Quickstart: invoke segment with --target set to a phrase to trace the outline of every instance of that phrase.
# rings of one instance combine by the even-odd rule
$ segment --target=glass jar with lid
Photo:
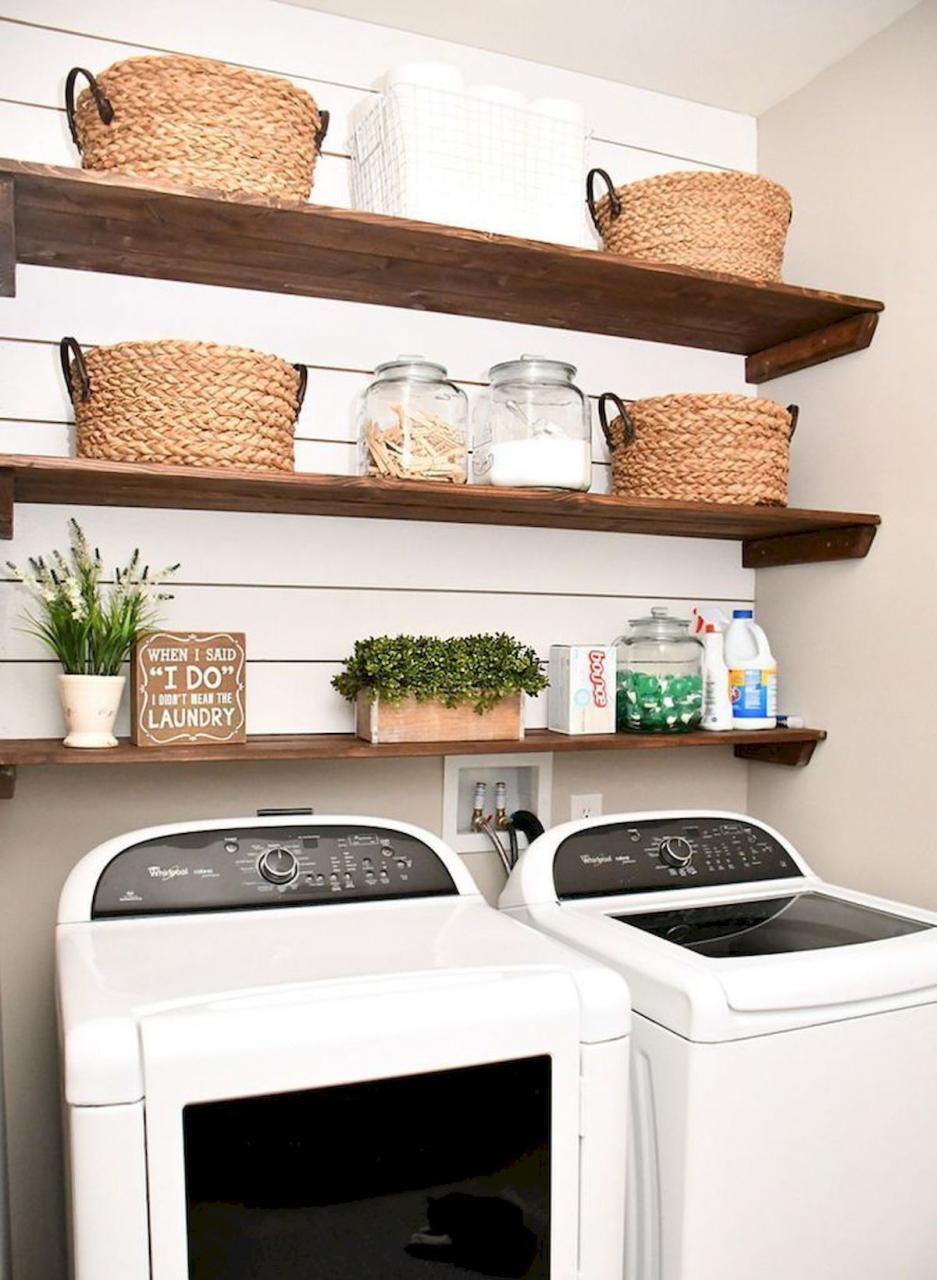
[[[703,646],[697,638],[689,634],[689,620],[672,617],[666,607],[653,607],[649,616],[630,620],[631,633],[615,640],[617,653],[616,696],[616,729],[643,732],[685,732],[699,727],[702,716],[703,683],[702,666]]]
[[[591,421],[587,398],[573,383],[577,369],[568,363],[525,354],[520,359],[498,364],[489,369],[490,386],[476,413],[473,443],[473,482],[502,487],[534,487],[587,491],[591,484]]]
[[[358,412],[359,469],[362,474],[383,478],[463,483],[467,480],[467,441],[468,401],[464,391],[448,380],[446,367],[415,355],[402,355],[377,367],[374,378],[361,397]]]

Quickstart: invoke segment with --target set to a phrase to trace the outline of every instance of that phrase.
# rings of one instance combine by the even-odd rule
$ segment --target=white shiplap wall
[[[23,506],[16,511],[16,541],[0,548],[0,564],[63,544],[66,516],[76,513],[111,563],[139,543],[151,563],[184,562],[168,625],[243,629],[249,644],[249,728],[255,732],[340,730],[350,726],[350,710],[331,692],[329,680],[356,637],[379,631],[508,628],[545,653],[550,642],[611,638],[634,614],[660,599],[685,612],[697,600],[748,601],[754,576],[741,568],[737,544],[590,533],[251,515]],[[310,364],[310,387],[298,431],[297,460],[302,470],[352,471],[351,401],[376,363],[403,350],[425,350],[475,393],[491,363],[531,350],[576,362],[584,390],[636,396],[671,391],[746,390],[740,358],[534,327],[197,286],[22,267],[16,299],[0,299],[0,451],[68,454],[71,411],[61,384],[55,343],[67,332],[89,345],[148,338],[198,338],[254,347]],[[348,158],[343,152],[348,112],[392,61],[407,58],[452,58],[470,80],[509,84],[532,96],[569,96],[585,103],[595,134],[591,157],[621,181],[685,166],[755,167],[755,125],[750,118],[583,76],[262,0],[81,0],[0,0],[0,156],[75,165],[61,105],[64,75],[74,63],[99,71],[118,58],[157,50],[201,54],[287,75],[306,86],[333,115],[314,199],[348,204]],[[23,770],[15,800],[0,804],[0,945],[16,1280],[64,1280],[62,1188],[50,943],[56,896],[69,867],[81,853],[115,832],[159,821],[249,811],[257,804],[314,803],[318,808],[386,814],[438,826],[441,763],[428,761],[218,768],[145,766],[110,770]],[[745,767],[726,753],[679,752],[645,760],[599,755],[556,757],[554,818],[565,818],[571,792],[605,791],[607,807],[745,805]],[[58,735],[54,664],[16,627],[22,592],[0,571],[0,737]],[[496,892],[499,872],[478,854],[472,868]],[[595,486],[607,486],[607,465],[598,440]]]
[[[329,679],[356,636],[381,631],[507,627],[545,654],[550,642],[611,636],[653,596],[684,606],[697,599],[750,599],[753,576],[740,568],[738,546],[531,530],[433,529],[434,560],[423,555],[428,530],[404,524],[360,525],[348,520],[280,520],[267,516],[88,511],[81,516],[91,534],[113,558],[139,542],[150,561],[183,560],[177,597],[167,612],[167,625],[240,628],[249,635],[251,732],[339,731],[350,726],[350,711],[331,691]],[[746,390],[737,357],[504,323],[189,285],[21,267],[15,301],[0,301],[0,451],[65,455],[72,450],[71,413],[58,370],[55,342],[67,332],[89,345],[150,338],[198,338],[255,347],[310,365],[310,389],[297,431],[297,466],[302,470],[347,473],[355,469],[351,403],[376,363],[407,348],[441,359],[474,396],[489,364],[532,349],[577,363],[580,385],[593,396],[608,388],[628,396],[695,390]],[[65,164],[77,163],[61,107],[63,74],[76,63],[100,70],[119,58],[158,50],[206,54],[290,76],[333,113],[328,148],[318,170],[314,200],[348,206],[348,161],[344,149],[350,110],[394,58],[427,56],[456,59],[470,78],[500,81],[532,94],[567,94],[585,102],[595,134],[591,155],[619,180],[698,165],[754,167],[754,122],[745,117],[578,75],[277,4],[257,2],[112,6],[102,0],[71,7],[45,0],[6,0],[0,6],[0,155]],[[0,736],[46,736],[61,728],[53,687],[54,668],[36,646],[13,629],[23,595],[8,579],[0,583]],[[62,543],[64,510],[20,508],[12,559]],[[594,488],[608,489],[607,454],[597,431]],[[530,725],[543,724],[543,709],[533,706]]]

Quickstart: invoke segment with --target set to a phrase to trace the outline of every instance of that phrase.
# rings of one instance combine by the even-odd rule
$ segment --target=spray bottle
[[[691,623],[690,628],[691,634],[702,636],[707,630],[711,626],[724,635],[730,624],[730,620],[719,606],[707,604],[702,606],[695,606],[691,611]]]
[[[729,688],[729,674],[724,651],[725,638],[723,632],[716,624],[710,622],[705,624],[702,634],[703,652],[702,664],[703,682],[703,710],[701,726],[704,730],[717,731],[729,731],[734,727],[732,706]]]

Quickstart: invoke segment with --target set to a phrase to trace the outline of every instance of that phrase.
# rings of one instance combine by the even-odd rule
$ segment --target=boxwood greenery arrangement
[[[535,696],[548,685],[534,650],[503,632],[446,639],[428,636],[381,636],[358,641],[342,672],[332,679],[333,686],[346,699],[353,702],[361,691],[395,704],[410,696],[421,702],[438,701],[450,708],[470,702],[479,714],[491,710],[500,699],[524,692]]]

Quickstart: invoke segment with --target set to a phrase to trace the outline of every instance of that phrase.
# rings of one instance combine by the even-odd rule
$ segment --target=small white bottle
[[[777,723],[777,694],[778,686],[777,667],[764,631],[754,622],[752,609],[738,609],[733,611],[733,618],[725,637],[725,661],[729,671],[729,683],[734,729],[752,730],[775,728]]]
[[[703,652],[702,664],[703,684],[703,710],[701,726],[703,730],[716,731],[732,730],[734,723],[729,687],[729,674],[724,653],[725,638],[722,631],[713,623],[707,623],[702,634]]]

